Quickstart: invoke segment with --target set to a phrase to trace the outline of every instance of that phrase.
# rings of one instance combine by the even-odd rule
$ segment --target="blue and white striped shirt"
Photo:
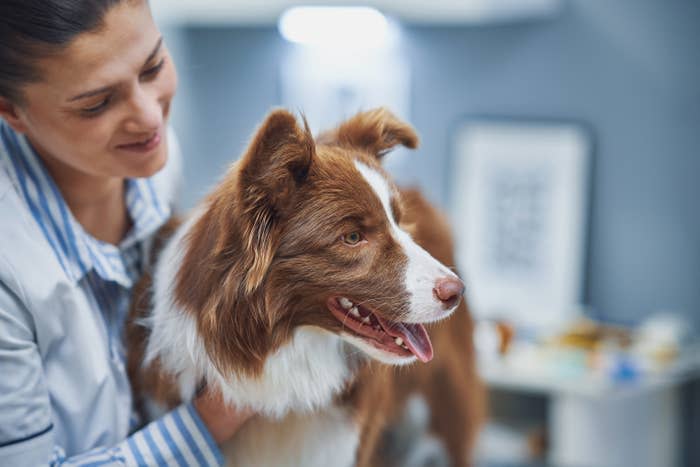
[[[179,157],[174,136],[169,133],[170,155],[166,168],[151,178],[126,180],[126,200],[133,227],[118,246],[99,241],[86,232],[73,216],[41,160],[24,136],[17,134],[0,119],[0,376],[0,465],[128,465],[220,465],[223,461],[221,453],[193,407],[189,404],[183,405],[136,432],[131,432],[138,423],[134,415],[130,387],[126,374],[122,333],[132,288],[141,273],[148,243],[156,231],[169,217],[179,171]]]

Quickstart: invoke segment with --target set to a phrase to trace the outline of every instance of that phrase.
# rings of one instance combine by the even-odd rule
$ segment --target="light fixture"
[[[381,48],[390,45],[393,39],[390,24],[386,17],[379,11],[373,8],[360,6],[348,7],[314,6],[301,6],[288,9],[279,17],[278,28],[282,36],[288,41],[309,46],[328,48]]]

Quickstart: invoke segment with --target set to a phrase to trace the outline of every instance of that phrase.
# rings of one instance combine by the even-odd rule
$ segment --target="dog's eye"
[[[362,237],[361,233],[357,231],[356,231],[343,235],[342,240],[347,244],[351,246],[357,245],[357,244],[361,242],[363,238]]]

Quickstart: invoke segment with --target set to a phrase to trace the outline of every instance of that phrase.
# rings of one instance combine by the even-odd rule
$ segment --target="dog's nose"
[[[445,308],[451,308],[457,305],[465,290],[465,285],[461,280],[457,278],[448,277],[444,278],[438,279],[435,285],[434,291],[435,295],[442,303]]]

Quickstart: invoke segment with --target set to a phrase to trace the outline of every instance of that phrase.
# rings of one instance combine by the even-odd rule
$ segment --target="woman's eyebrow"
[[[95,95],[101,94],[110,90],[115,86],[107,86],[86,92],[73,97],[68,100],[68,102],[72,102],[78,100],[94,96]]]
[[[99,88],[82,93],[71,98],[67,101],[71,102],[101,94],[110,90],[115,86],[112,85]],[[162,35],[158,40],[156,45],[147,58],[144,62],[143,67],[147,66],[150,61],[157,55],[162,45],[163,40]]]
[[[144,62],[143,67],[147,66],[150,61],[156,56],[160,49],[162,45],[163,40],[162,35],[158,40],[157,44]]]

